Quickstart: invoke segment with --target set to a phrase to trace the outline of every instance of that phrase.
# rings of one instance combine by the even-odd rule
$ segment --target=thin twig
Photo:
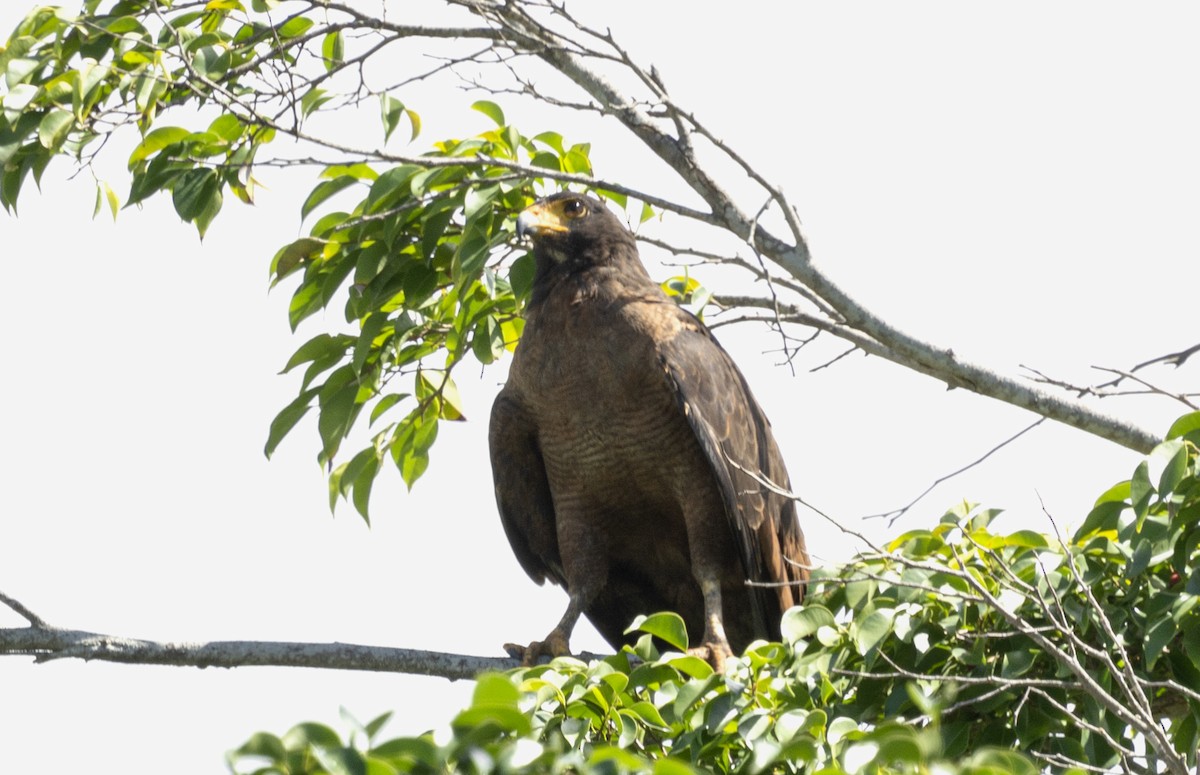
[[[979,465],[1001,449],[1015,441],[1023,435],[1042,424],[1047,419],[1043,417],[994,446],[979,458],[954,471],[937,478],[924,490],[904,506],[885,512],[863,516],[863,519],[887,518],[889,528],[901,517],[939,485]]]

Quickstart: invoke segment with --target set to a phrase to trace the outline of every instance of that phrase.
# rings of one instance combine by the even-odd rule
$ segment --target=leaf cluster
[[[1165,749],[1195,765],[1200,715],[1200,548],[1200,470],[1196,455],[1200,434],[1200,413],[1184,416],[1128,480],[1106,491],[1070,540],[1025,530],[1005,535],[991,529],[996,512],[965,504],[948,512],[933,529],[907,532],[876,553],[817,576],[818,592],[785,619],[785,631],[798,641],[810,691],[822,698],[835,698],[852,718],[936,718],[951,756],[987,745],[1025,750],[1054,765],[1085,763],[1103,767],[1129,767],[1141,757],[1131,739],[1143,735],[1151,748]]]
[[[513,216],[554,183],[547,175],[591,175],[590,144],[568,143],[555,131],[526,135],[507,122],[500,105],[483,99],[472,106],[495,126],[473,137],[445,139],[402,161],[382,151],[342,163],[322,163],[299,212],[311,224],[306,234],[281,247],[270,262],[271,283],[295,283],[287,316],[293,329],[315,314],[338,308],[346,324],[313,336],[297,349],[282,371],[301,373],[297,397],[280,411],[270,426],[264,451],[269,457],[306,414],[316,409],[320,464],[329,472],[330,507],[343,497],[367,520],[372,487],[381,471],[393,466],[410,488],[426,470],[441,421],[463,420],[463,405],[452,373],[464,360],[487,366],[513,349],[522,331],[521,309],[533,280],[533,259],[515,248]],[[78,15],[51,7],[35,9],[15,30],[0,55],[5,84],[0,121],[0,204],[13,209],[26,176],[39,178],[54,156],[70,156],[85,167],[119,128],[135,130],[139,138],[127,160],[130,183],[124,206],[139,205],[156,196],[169,196],[176,213],[204,236],[229,195],[252,204],[264,151],[281,133],[314,145],[304,126],[319,111],[359,106],[366,97],[377,102],[380,134],[385,144],[405,121],[415,141],[421,129],[421,118],[393,90],[337,92],[333,76],[352,69],[384,43],[346,40],[358,17],[316,14],[308,4],[229,0],[179,4],[141,0],[87,1]],[[97,212],[105,202],[116,216],[122,198],[105,182],[97,181]],[[635,206],[620,192],[595,191],[621,207]],[[342,453],[349,439],[361,448]]]
[[[890,722],[870,727],[813,706],[808,694],[794,691],[788,676],[796,655],[789,645],[758,643],[726,675],[715,674],[706,662],[681,650],[658,651],[654,638],[682,639],[676,646],[686,645],[682,622],[673,614],[658,614],[634,626],[643,634],[637,646],[607,659],[586,663],[569,657],[510,673],[479,676],[472,702],[451,721],[449,732],[378,740],[386,715],[361,727],[345,741],[330,727],[309,723],[298,725],[281,738],[260,732],[228,756],[232,770],[240,774],[329,775],[456,772],[475,773],[651,773],[671,775],[705,772],[743,773],[786,772],[844,775],[848,773],[916,773],[935,767],[949,775],[1033,774],[1037,769],[1019,753],[984,749],[955,762],[944,759],[936,733],[908,724]]]
[[[124,205],[135,205],[160,192],[168,193],[178,214],[204,234],[222,207],[226,189],[247,203],[254,199],[254,181],[250,174],[257,151],[277,135],[273,126],[230,109],[231,101],[254,92],[252,64],[269,55],[295,62],[294,46],[312,22],[300,16],[274,22],[246,15],[234,21],[232,13],[245,10],[235,0],[216,0],[172,10],[170,3],[122,0],[100,10],[101,0],[87,0],[77,15],[61,7],[36,7],[15,29],[0,54],[0,70],[4,76],[3,112],[0,116],[0,204],[14,210],[23,183],[31,172],[37,182],[55,155],[67,155],[87,163],[118,127],[135,126],[143,138],[128,160],[132,183]],[[164,110],[185,104],[194,110],[212,105],[227,107],[210,122],[190,130],[177,126],[155,126]],[[97,211],[106,203],[116,217],[121,198],[104,182],[97,188]],[[254,8],[265,13],[268,4],[255,0]]]

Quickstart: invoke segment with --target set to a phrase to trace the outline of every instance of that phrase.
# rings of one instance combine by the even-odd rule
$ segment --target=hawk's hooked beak
[[[518,238],[531,237],[535,238],[551,232],[566,232],[568,229],[560,209],[544,203],[539,202],[522,211],[517,218],[516,231]]]

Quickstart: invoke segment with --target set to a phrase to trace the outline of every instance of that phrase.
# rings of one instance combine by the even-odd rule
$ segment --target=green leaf
[[[705,660],[692,654],[681,654],[666,659],[665,663],[676,669],[681,673],[692,678],[701,679],[709,678],[714,672],[713,667]]]
[[[462,399],[456,384],[446,371],[439,371],[422,369],[418,374],[417,387],[418,397],[423,399],[430,396],[436,396],[440,397],[439,415],[442,420],[459,421],[464,419]]]
[[[378,178],[378,174],[372,167],[365,163],[357,163],[346,165],[332,165],[325,168],[321,173],[321,177],[327,179],[333,179],[345,176],[349,176],[357,180],[367,180],[372,181]]]
[[[598,188],[593,190],[604,200],[611,201],[623,210],[628,207],[628,196],[625,194]]]
[[[1172,424],[1165,437],[1168,441],[1193,434],[1200,433],[1200,410],[1183,415]]]
[[[40,67],[42,63],[35,59],[20,57],[14,57],[8,60],[5,70],[5,83],[10,90],[21,84]]]
[[[488,186],[472,187],[465,193],[463,201],[463,215],[469,221],[477,220],[483,210],[490,208],[500,193],[500,186]]]
[[[1155,493],[1150,479],[1148,462],[1144,460],[1136,468],[1130,482],[1130,494],[1134,510],[1137,517],[1137,527],[1140,531],[1142,523],[1147,515],[1150,503]]]
[[[182,174],[172,187],[172,199],[176,211],[183,220],[195,223],[202,238],[213,218],[220,210],[222,200],[219,178],[215,170],[204,168],[195,168]]]
[[[119,198],[107,182],[102,181],[98,181],[95,206],[93,217],[97,216],[106,202],[115,222],[120,208],[120,203]]]
[[[520,692],[509,677],[501,674],[486,673],[477,677],[471,705],[453,720],[452,727],[458,730],[481,727],[487,724],[493,724],[504,732],[519,735],[528,734],[532,726],[530,720],[519,708]]]
[[[662,716],[658,709],[654,705],[647,701],[638,701],[627,707],[628,712],[634,715],[644,724],[661,729],[668,729],[669,726]]]
[[[327,71],[332,71],[344,62],[345,54],[345,48],[343,31],[339,29],[333,32],[326,34],[322,43],[322,56]]]
[[[371,753],[376,756],[391,760],[396,759],[403,761],[413,761],[423,765],[426,769],[433,770],[440,769],[440,760],[437,745],[427,738],[399,738],[387,741],[372,749]]]
[[[380,95],[381,108],[381,117],[383,125],[385,143],[388,141],[398,125],[401,117],[404,115],[405,107],[403,103],[388,93],[384,93]]]
[[[1188,450],[1186,444],[1180,440],[1162,442],[1151,454],[1151,459],[1161,461],[1161,472],[1158,479],[1158,494],[1164,498],[1173,493],[1183,480],[1188,470]]]
[[[638,616],[625,632],[630,633],[640,631],[654,635],[680,651],[686,651],[689,643],[687,630],[682,617],[673,612],[661,612],[646,616]]]
[[[342,741],[336,732],[328,726],[311,722],[305,722],[293,726],[284,736],[282,741],[285,747],[290,750],[302,749],[307,746],[337,748],[342,746]]]
[[[422,412],[414,409],[397,430],[397,440],[392,444],[393,458],[409,490],[427,469],[429,462],[429,450],[436,439],[438,430],[437,407],[431,406]]]
[[[282,762],[286,756],[286,750],[282,741],[279,737],[265,732],[257,732],[249,740],[237,749],[238,754],[250,756],[259,756],[274,762]]]
[[[858,725],[853,719],[846,717],[838,717],[829,722],[827,727],[826,738],[831,746],[837,747],[848,735],[858,732]]]
[[[281,371],[280,374],[286,374],[300,364],[331,358],[339,359],[354,340],[350,335],[333,335],[322,333],[313,337],[298,348]]]
[[[313,20],[304,16],[296,15],[277,28],[277,32],[281,38],[288,38],[299,37],[308,31],[314,24]]]
[[[483,364],[490,364],[502,357],[505,351],[505,341],[502,326],[494,317],[488,316],[481,321],[475,328],[472,337],[472,350],[478,360]]]
[[[364,210],[368,213],[373,213],[381,211],[401,201],[410,200],[413,195],[420,196],[411,186],[416,175],[423,168],[413,165],[404,164],[387,170],[380,174],[372,184],[366,200]]]
[[[47,113],[39,124],[38,135],[40,144],[48,150],[55,151],[65,142],[70,131],[74,125],[74,115],[69,111],[59,108],[55,108]]]
[[[895,614],[894,608],[881,608],[873,611],[864,618],[855,618],[850,625],[850,632],[859,655],[866,655],[869,651],[877,646],[890,631]]]
[[[279,444],[311,408],[311,401],[316,395],[319,389],[313,388],[303,392],[280,411],[271,423],[269,429],[268,438],[264,447],[264,455],[269,459]]]
[[[1172,640],[1178,631],[1176,624],[1170,616],[1165,616],[1150,626],[1147,632],[1144,646],[1146,663],[1146,669],[1152,670],[1167,644]]]
[[[300,101],[301,115],[306,118],[332,100],[334,96],[323,89],[317,88],[313,88],[304,94]]]
[[[180,142],[189,137],[191,133],[186,129],[179,127],[160,127],[148,133],[139,145],[135,147],[129,158],[129,164],[130,170],[139,162],[170,146]]]
[[[514,295],[521,300],[527,299],[531,291],[536,269],[535,263],[532,253],[526,253],[515,260],[509,271],[509,279]]]
[[[472,229],[470,234],[461,239],[454,257],[454,277],[456,282],[460,287],[468,284],[478,277],[491,253],[491,245],[486,235]]]
[[[304,237],[286,245],[277,252],[272,261],[271,273],[275,281],[282,279],[299,267],[301,263],[322,253],[328,241],[311,237]]]
[[[558,172],[562,169],[560,157],[552,153],[543,151],[537,153],[532,156],[529,162],[531,166],[538,167]]]
[[[369,313],[361,324],[361,330],[354,347],[351,364],[356,374],[361,375],[368,359],[374,350],[374,341],[388,321],[387,314],[380,312]]]
[[[227,144],[234,143],[243,137],[247,127],[236,115],[225,113],[213,120],[206,131],[218,137]]]
[[[836,621],[832,613],[824,606],[809,603],[802,607],[794,607],[785,612],[781,624],[782,635],[787,642],[793,643],[810,637],[823,627],[836,627]]]
[[[352,504],[365,522],[370,526],[369,509],[369,502],[371,490],[377,474],[379,461],[377,457],[372,457],[368,465],[354,481]]]
[[[24,111],[31,102],[38,96],[40,89],[34,85],[21,83],[11,87],[7,94],[3,95],[1,103],[5,114],[10,116]],[[28,113],[29,119],[36,123],[41,120],[36,114]]]
[[[825,722],[824,714],[819,711],[809,711],[805,709],[792,709],[779,714],[775,724],[774,731],[775,737],[781,742],[787,743],[801,733],[810,733],[814,729],[823,729]]]
[[[422,124],[419,114],[412,110],[405,108],[405,114],[409,119],[411,127],[411,132],[410,141],[416,139],[420,133]]]
[[[303,204],[301,210],[301,220],[306,219],[309,214],[329,198],[358,182],[358,178],[348,175],[344,175],[333,179],[320,182],[311,192]]]
[[[560,156],[565,153],[563,136],[557,132],[551,131],[546,131],[535,135],[531,140],[546,145],[552,149]]]
[[[344,366],[332,373],[319,392],[319,404],[318,431],[323,443],[322,451],[320,456],[323,462],[331,461],[338,449],[342,440],[347,436],[356,418],[359,407],[357,400],[359,386],[348,366]]]
[[[499,673],[484,673],[477,677],[472,697],[472,705],[495,705],[517,707],[520,700],[520,692],[509,677]]]
[[[217,184],[215,171],[205,168],[197,168],[185,172],[173,186],[173,203],[178,214],[182,219],[189,221],[195,218],[202,211],[207,198]]]
[[[495,122],[497,126],[503,127],[506,123],[504,114],[500,106],[491,101],[485,100],[479,100],[472,104],[471,108],[482,113],[490,118]]]
[[[410,396],[406,393],[396,393],[387,395],[377,402],[371,413],[369,420],[369,425],[374,425],[377,419],[405,398]]]
[[[368,447],[355,455],[348,463],[341,467],[338,476],[338,489],[341,495],[351,494],[351,502],[364,521],[370,526],[369,511],[368,507],[371,490],[377,475],[380,461],[379,455],[375,447]]]
[[[1149,565],[1152,556],[1153,548],[1152,542],[1148,540],[1141,540],[1137,544],[1126,570],[1126,577],[1130,579],[1134,579],[1146,570]]]
[[[1022,530],[1011,534],[1005,538],[1005,543],[1010,546],[1014,546],[1039,549],[1048,548],[1050,545],[1045,536],[1032,530]]]
[[[592,166],[589,157],[575,148],[572,148],[562,159],[562,166],[564,171],[576,174],[592,174]]]
[[[364,730],[369,738],[374,738],[379,732],[389,721],[393,715],[393,711],[386,711],[369,722],[364,726]]]
[[[198,47],[191,62],[192,66],[200,76],[212,81],[219,81],[226,75],[232,63],[231,52],[223,46],[212,45]]]

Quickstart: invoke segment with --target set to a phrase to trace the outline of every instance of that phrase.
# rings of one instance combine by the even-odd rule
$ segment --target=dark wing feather
[[[541,453],[538,447],[534,428],[521,406],[502,392],[493,404],[489,432],[489,444],[495,492],[501,521],[511,546],[521,566],[534,581],[541,585],[547,578],[565,588],[565,579],[558,545],[553,502]]]
[[[752,607],[759,631],[771,638],[779,639],[779,620],[782,612],[801,600],[808,558],[793,501],[762,485],[759,476],[786,491],[791,486],[768,421],[739,370],[725,351],[700,322],[690,318],[682,332],[659,344],[662,361],[676,395],[719,484],[733,536],[738,544],[745,571],[752,581],[786,584],[777,588],[755,587],[751,590]]]

